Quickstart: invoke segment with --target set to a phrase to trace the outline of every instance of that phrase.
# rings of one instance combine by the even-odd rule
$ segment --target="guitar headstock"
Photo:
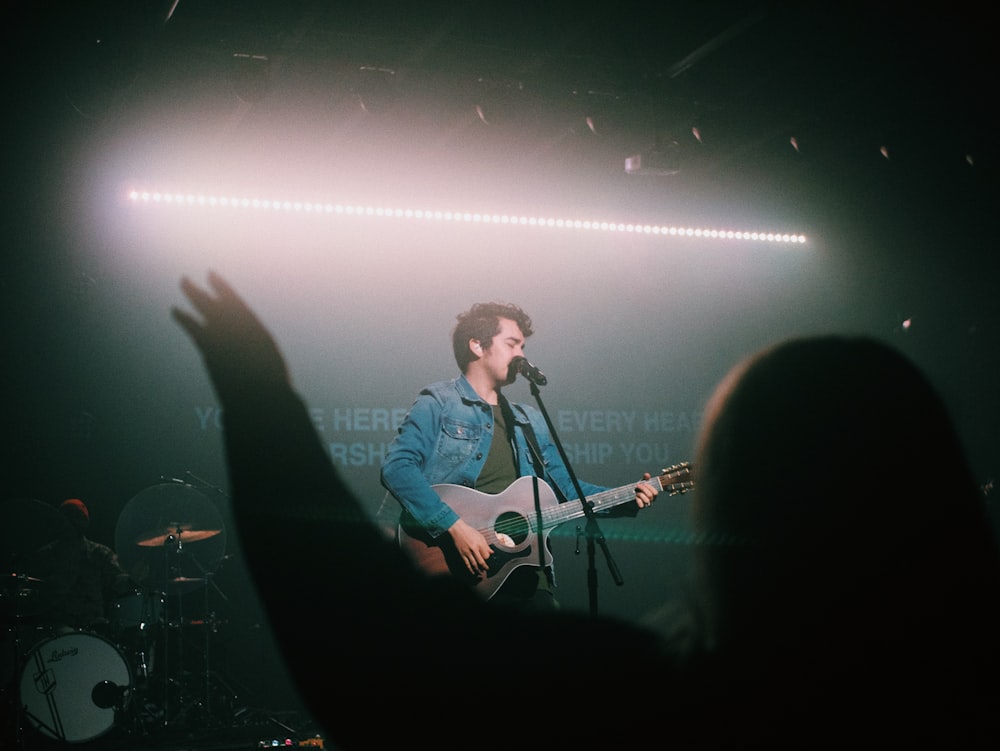
[[[690,462],[682,462],[663,469],[659,478],[660,483],[663,491],[669,495],[674,495],[683,494],[694,488],[695,483],[692,477],[692,468]]]

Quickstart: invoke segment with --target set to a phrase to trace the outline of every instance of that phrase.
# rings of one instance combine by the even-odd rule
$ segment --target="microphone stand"
[[[591,614],[597,614],[597,594],[596,545],[600,547],[616,585],[621,586],[624,582],[597,521],[592,502],[587,499],[564,450],[553,424],[542,400],[538,386],[533,379],[526,378],[531,385],[530,389],[546,422],[555,445],[567,469],[581,503],[586,519],[585,532],[588,561],[588,585],[589,609]]]

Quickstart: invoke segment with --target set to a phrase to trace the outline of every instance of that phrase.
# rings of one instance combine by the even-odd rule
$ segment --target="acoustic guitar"
[[[441,498],[466,522],[481,532],[494,552],[489,559],[489,570],[477,576],[471,575],[446,533],[432,539],[422,528],[399,524],[396,536],[402,548],[410,553],[419,566],[431,574],[450,574],[467,582],[489,600],[516,568],[524,565],[547,566],[553,560],[546,541],[552,529],[566,522],[583,517],[586,513],[582,502],[577,500],[560,503],[552,488],[543,480],[529,475],[519,478],[501,493],[489,494],[460,485],[440,484],[432,486]],[[686,462],[664,469],[659,476],[643,481],[669,496],[686,493],[694,487],[690,464]],[[587,499],[594,512],[601,512],[634,500],[636,483],[595,493]]]

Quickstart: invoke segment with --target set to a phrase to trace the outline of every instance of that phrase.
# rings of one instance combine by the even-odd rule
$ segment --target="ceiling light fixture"
[[[192,208],[251,210],[322,216],[376,218],[519,227],[620,233],[652,236],[714,239],[801,245],[807,243],[807,237],[800,233],[695,227],[634,222],[609,221],[594,219],[567,218],[430,209],[390,207],[322,202],[311,202],[219,195],[155,191],[134,189],[127,192],[128,201],[134,205]]]

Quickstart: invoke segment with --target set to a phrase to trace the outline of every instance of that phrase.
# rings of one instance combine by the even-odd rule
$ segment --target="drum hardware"
[[[204,586],[224,556],[226,540],[225,524],[215,505],[203,492],[180,480],[161,476],[160,482],[141,491],[128,502],[119,516],[116,532],[117,552],[126,570],[142,573],[143,578],[135,577],[144,588],[162,598],[163,606],[158,618],[150,619],[150,631],[137,633],[140,646],[150,647],[136,654],[137,673],[142,674],[144,660],[154,651],[154,666],[145,660],[151,695],[156,695],[160,710],[152,714],[157,723],[167,726],[183,721],[189,707],[197,703],[199,691],[184,675],[187,659],[186,629],[177,627],[191,620],[185,612],[185,595]],[[153,638],[142,641],[147,634]]]
[[[213,573],[205,570],[203,579],[209,584],[205,587],[201,617],[188,618],[183,611],[183,597],[177,598],[176,617],[168,619],[168,630],[176,634],[173,671],[170,684],[174,692],[176,721],[207,727],[217,722],[230,723],[231,717],[229,713],[224,717],[216,717],[217,709],[231,709],[237,697],[228,684],[217,675],[212,666],[212,655],[213,638],[225,620],[220,618],[212,606],[213,596],[227,603],[229,597],[217,586]],[[185,635],[190,636],[192,628],[203,629],[199,671],[187,662],[187,650],[192,641],[185,641]],[[192,671],[185,672],[189,665]]]
[[[139,492],[124,506],[117,523],[115,539],[119,560],[148,594],[145,604],[138,597],[121,603],[119,617],[132,625],[125,631],[131,640],[136,691],[144,694],[133,712],[147,725],[172,727],[231,723],[236,694],[213,670],[215,639],[226,619],[219,617],[219,606],[229,601],[213,577],[220,564],[230,556],[225,555],[226,526],[212,499],[225,498],[225,494],[217,487],[187,472],[185,476],[196,484],[161,476],[160,482]],[[197,589],[203,588],[203,599],[191,601]],[[129,617],[129,609],[141,611],[141,618]]]
[[[155,640],[162,632],[165,616],[165,598],[162,593],[138,588],[116,599],[112,606],[111,623],[112,634],[119,647],[125,651],[132,665],[134,679],[139,687],[145,689],[153,667]]]
[[[96,706],[103,709],[112,708],[123,712],[128,702],[128,697],[129,685],[121,686],[110,680],[103,680],[94,686],[91,692],[91,699]]]
[[[12,591],[16,594],[22,594],[27,591],[31,591],[44,583],[43,579],[15,572],[12,572],[2,578],[3,590],[8,591]]]
[[[43,583],[41,579],[24,574],[12,573],[4,579],[3,595],[5,612],[9,597],[12,627],[8,630],[10,654],[0,655],[4,667],[0,677],[4,709],[3,716],[13,718],[13,724],[9,727],[4,723],[0,738],[7,739],[9,733],[12,748],[23,748],[24,740],[24,729],[22,722],[21,700],[17,678],[18,668],[21,664],[24,648],[22,630],[23,604],[29,596],[37,591],[37,587]],[[9,651],[6,637],[4,643],[4,652]]]
[[[4,722],[0,737],[0,745],[14,749],[25,749],[26,733],[24,703],[21,694],[20,669],[25,658],[36,645],[51,636],[51,628],[40,619],[53,606],[52,593],[57,584],[70,579],[71,567],[76,558],[67,554],[68,546],[63,543],[72,537],[72,529],[67,519],[53,507],[34,499],[14,499],[4,502],[5,523],[0,526],[0,550],[4,554],[2,585],[0,589],[0,613],[5,623],[9,623],[0,660],[4,704],[12,711],[2,713],[10,720]]]

